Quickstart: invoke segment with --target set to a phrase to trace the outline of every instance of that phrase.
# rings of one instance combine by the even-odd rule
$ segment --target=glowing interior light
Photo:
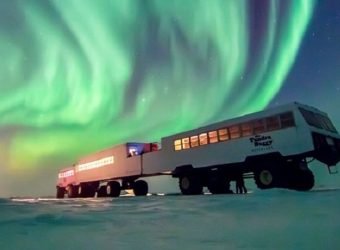
[[[93,169],[106,166],[114,163],[114,156],[110,156],[108,157],[107,157],[94,161],[82,164],[79,164],[77,167],[77,172]]]
[[[64,178],[72,176],[74,176],[74,170],[72,169],[73,170],[69,170],[58,174],[58,178]]]

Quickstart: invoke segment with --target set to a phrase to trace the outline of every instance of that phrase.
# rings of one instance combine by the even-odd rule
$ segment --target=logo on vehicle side
[[[255,146],[255,149],[251,150],[254,152],[257,151],[261,151],[273,149],[272,145],[273,141],[274,140],[270,137],[272,136],[256,135],[253,137],[252,137],[249,139],[251,143]]]

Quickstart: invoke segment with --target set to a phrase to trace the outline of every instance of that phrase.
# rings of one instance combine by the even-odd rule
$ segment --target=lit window
[[[130,148],[129,151],[129,156],[134,156],[138,155],[138,152],[136,148]]]
[[[238,138],[240,137],[240,133],[239,126],[231,126],[233,127],[229,127],[230,137],[232,139]]]
[[[242,135],[243,136],[248,136],[252,135],[252,123],[245,123],[241,125]]]
[[[208,141],[207,133],[203,133],[199,135],[199,141],[200,145],[205,145],[209,142]]]
[[[191,147],[194,147],[199,146],[198,140],[198,136],[197,135],[195,136],[191,136],[190,139],[190,143]]]
[[[214,143],[218,142],[218,140],[217,131],[212,131],[208,133],[209,137],[209,143]]]
[[[181,140],[175,140],[174,143],[175,148],[176,152],[177,150],[181,150],[182,148]]]
[[[219,140],[221,141],[225,141],[229,139],[229,136],[227,128],[223,128],[225,129],[220,129],[218,130]]]
[[[259,120],[257,120],[253,122],[254,133],[257,134],[262,133],[266,131],[265,126],[265,120],[263,119]]]
[[[183,149],[187,149],[190,148],[189,138],[187,137],[188,138],[183,138],[182,141]]]
[[[286,113],[280,114],[281,127],[283,128],[295,126],[295,124],[293,114],[292,112],[288,112]]]
[[[272,130],[276,130],[280,128],[279,120],[278,116],[272,116],[267,118],[266,119],[267,129],[268,131]]]

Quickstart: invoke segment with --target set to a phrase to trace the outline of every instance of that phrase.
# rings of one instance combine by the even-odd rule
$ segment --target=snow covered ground
[[[113,199],[84,199],[74,200],[66,199],[62,200],[50,199],[0,199],[0,249],[140,249],[296,249],[340,249],[340,189],[315,189],[309,192],[299,192],[275,189],[266,191],[256,190],[250,194],[242,195],[210,195],[192,196],[172,195],[140,197],[124,197]]]

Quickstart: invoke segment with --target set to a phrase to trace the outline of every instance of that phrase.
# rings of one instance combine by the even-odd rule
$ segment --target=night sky
[[[334,0],[249,1],[235,0],[174,0],[98,0],[2,0],[0,7],[0,196],[27,195],[53,195],[58,169],[71,165],[82,155],[126,141],[158,141],[163,136],[292,101],[297,101],[314,106],[328,112],[339,131],[340,127],[339,97],[340,91],[340,1]]]

